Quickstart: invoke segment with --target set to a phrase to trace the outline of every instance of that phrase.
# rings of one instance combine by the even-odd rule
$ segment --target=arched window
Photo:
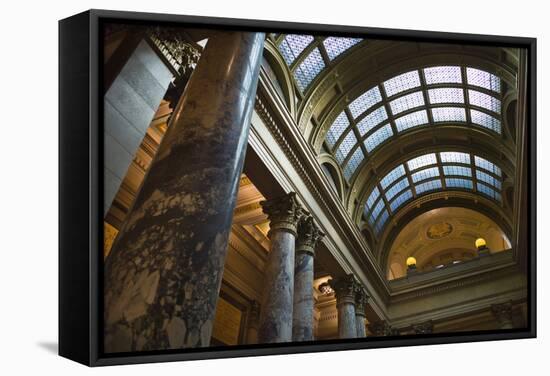
[[[433,66],[402,73],[371,88],[350,102],[337,117],[326,133],[325,142],[342,167],[345,178],[349,181],[363,161],[381,145],[399,134],[418,127],[460,124],[475,127],[489,131],[497,136],[501,136],[501,79],[493,74],[476,68],[458,66]]]
[[[436,191],[447,190],[462,190],[474,192],[500,203],[502,199],[501,195],[502,185],[502,171],[497,165],[479,156],[467,153],[454,151],[446,151],[444,152],[430,153],[413,158],[395,167],[376,183],[368,195],[364,208],[364,216],[376,235],[380,234],[390,217],[396,213],[405,203],[423,195]]]

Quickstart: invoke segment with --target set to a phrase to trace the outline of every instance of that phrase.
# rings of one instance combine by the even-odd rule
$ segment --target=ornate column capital
[[[350,303],[355,305],[355,297],[357,289],[358,282],[353,274],[349,274],[344,277],[329,280],[328,282],[330,286],[335,292],[336,297],[337,301],[337,306],[344,304]]]
[[[297,243],[296,252],[303,252],[308,253],[314,256],[315,252],[315,248],[318,241],[325,235],[318,227],[315,223],[313,217],[308,215],[303,217],[299,222],[297,228]]]
[[[414,333],[417,334],[429,334],[433,333],[433,323],[430,319],[429,321],[417,324],[412,325]]]
[[[362,286],[358,284],[357,283],[355,294],[355,309],[356,315],[359,315],[365,317],[365,305],[366,305],[369,298],[366,289]]]
[[[491,310],[493,314],[502,326],[512,327],[512,316],[513,306],[511,301],[499,304],[495,304],[491,305]]]
[[[392,330],[391,326],[384,320],[379,320],[381,321],[376,321],[368,324],[368,328],[370,332],[371,332],[373,336],[388,336],[394,334],[396,334],[394,330]]]
[[[267,214],[270,221],[270,229],[268,236],[274,231],[279,230],[290,232],[296,236],[298,222],[303,215],[303,210],[296,198],[296,192],[292,192],[280,197],[260,202],[264,213]]]

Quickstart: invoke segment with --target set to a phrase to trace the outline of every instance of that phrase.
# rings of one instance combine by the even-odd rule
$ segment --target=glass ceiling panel
[[[445,183],[448,188],[455,188],[468,189],[472,190],[473,189],[473,185],[472,181],[468,179],[456,178],[445,178]]]
[[[294,72],[294,76],[297,83],[301,91],[305,91],[318,74],[325,68],[325,64],[320,52],[318,48],[315,48],[297,67]]]
[[[347,116],[345,112],[342,112],[336,119],[332,125],[329,129],[326,136],[326,140],[329,146],[332,148],[336,142],[340,137],[345,130],[350,124]]]
[[[484,108],[490,111],[497,113],[497,114],[501,112],[501,104],[500,100],[490,95],[474,90],[468,90],[469,102],[473,105]]]
[[[398,132],[401,132],[410,128],[422,125],[428,124],[428,118],[426,110],[420,110],[400,117],[395,120],[395,122]]]
[[[375,148],[387,139],[393,135],[393,132],[390,125],[386,123],[386,125],[382,127],[373,133],[366,139],[364,143],[368,153],[372,152]]]
[[[372,207],[372,206],[378,198],[380,196],[380,192],[378,188],[379,187],[375,187],[369,196],[366,204],[369,211]]]
[[[486,185],[479,182],[478,182],[476,186],[478,192],[482,193],[485,195],[498,201],[501,201],[501,195],[492,188]]]
[[[419,182],[419,181],[432,178],[439,177],[439,169],[436,167],[431,167],[433,168],[428,168],[417,172],[411,175],[412,181],[415,183]]]
[[[380,233],[380,232],[384,226],[384,225],[389,217],[389,214],[387,210],[383,210],[385,211],[381,214],[379,219],[375,226],[375,229],[376,233]]]
[[[357,122],[357,127],[361,136],[363,136],[379,124],[386,120],[388,116],[384,106],[380,106],[380,107],[376,109],[366,116],[358,123]]]
[[[376,86],[363,94],[357,98],[348,106],[351,113],[354,119],[382,100],[379,88]]]
[[[361,41],[363,39],[356,38],[332,37],[327,37],[322,41],[328,56],[331,61],[350,48]]]
[[[413,197],[412,192],[410,189],[402,193],[393,200],[390,204],[391,211],[394,212],[402,205]]]
[[[467,83],[473,86],[477,86],[500,93],[501,87],[500,78],[492,74],[485,71],[473,68],[468,67],[466,71],[467,75]]]
[[[483,112],[472,109],[470,111],[471,119],[472,123],[476,124],[494,131],[500,134],[501,132],[501,124],[499,120],[494,117]]]
[[[437,161],[435,153],[430,153],[432,154],[428,154],[417,157],[408,161],[407,164],[410,171],[415,170],[419,168],[437,163]]]
[[[400,165],[394,169],[387,174],[380,182],[381,185],[383,189],[385,189],[392,183],[399,178],[405,175],[405,169],[403,165]]]
[[[502,182],[500,178],[502,173],[499,167],[480,157],[466,153],[454,152],[448,152],[430,153],[416,157],[396,167],[380,180],[379,184],[374,187],[365,203],[365,214],[374,230],[378,232],[382,230],[383,225],[378,224],[383,221],[377,218],[383,218],[385,212],[393,214],[405,203],[418,196],[445,189],[474,190],[474,185],[479,193],[496,200],[501,201]],[[371,213],[369,209],[374,205]],[[471,176],[474,170],[476,175]],[[444,175],[440,174],[441,169]],[[386,217],[383,222],[387,221]]]
[[[470,177],[472,176],[471,167],[457,166],[443,166],[443,170],[445,175],[448,176],[463,176]]]
[[[417,70],[409,72],[397,76],[386,81],[383,84],[385,91],[388,97],[390,97],[403,91],[420,86],[420,80],[419,75]]]
[[[387,190],[385,194],[387,201],[391,201],[394,196],[406,188],[409,187],[409,183],[407,178],[405,177],[394,184],[391,188]]]
[[[395,115],[412,108],[422,106],[425,104],[423,95],[421,91],[417,91],[419,92],[412,93],[398,98],[390,102],[391,111]]]
[[[378,203],[377,203],[372,212],[371,215],[372,222],[374,222],[379,215],[383,208],[384,209],[385,202],[381,199],[379,199]]]
[[[470,164],[470,156],[468,153],[456,152],[441,152],[440,155],[441,161],[444,163],[457,163]]]
[[[463,89],[459,88],[437,88],[433,89],[429,89],[428,92],[429,100],[431,104],[448,103],[464,103],[464,93]]]
[[[501,175],[501,169],[491,162],[486,160],[486,159],[476,156],[475,157],[475,165],[480,168],[484,169],[495,174],[496,175],[500,177]]]
[[[440,67],[425,68],[424,73],[425,79],[427,84],[454,83],[462,83],[461,71],[460,67],[456,66],[438,66]]]
[[[342,164],[345,159],[350,151],[357,142],[357,140],[352,129],[346,135],[340,145],[339,145],[335,156],[339,163]]]
[[[361,149],[362,148],[357,148],[348,162],[345,168],[344,169],[344,174],[345,177],[348,182],[353,175],[357,168],[364,159],[364,155]]]
[[[427,192],[440,189],[442,188],[442,185],[441,180],[433,180],[427,182],[416,185],[415,184],[415,189],[417,194],[421,194]]]
[[[440,107],[431,109],[434,122],[466,122],[466,111],[464,108],[450,107]]]
[[[499,190],[501,190],[501,185],[500,181],[496,179],[492,176],[479,170],[476,170],[476,178],[479,180],[489,184],[493,186]]]
[[[309,44],[313,42],[314,37],[309,35],[287,35],[281,43],[279,49],[286,63],[290,66]]]

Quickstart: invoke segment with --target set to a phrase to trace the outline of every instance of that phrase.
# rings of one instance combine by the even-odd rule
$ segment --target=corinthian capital
[[[330,286],[335,292],[336,297],[337,301],[337,305],[348,303],[355,304],[355,298],[357,290],[358,282],[353,274],[349,274],[344,277],[329,280],[328,282]]]
[[[268,236],[275,230],[281,230],[290,232],[296,236],[298,222],[303,215],[303,210],[296,198],[296,192],[292,192],[280,197],[260,202],[264,213],[267,214],[270,221],[270,230]]]
[[[368,328],[372,335],[375,336],[388,336],[394,334],[391,327],[385,320],[380,320],[382,321],[376,321],[369,324],[368,323]]]
[[[415,334],[429,334],[433,332],[433,323],[431,320],[426,322],[417,324],[413,324],[413,330]]]
[[[358,284],[357,283],[355,294],[355,309],[356,315],[366,316],[365,315],[365,305],[366,305],[369,298],[369,297],[364,287]]]
[[[316,225],[312,216],[303,217],[298,224],[297,233],[297,245],[296,252],[306,252],[314,255],[316,245],[319,240],[325,235]]]

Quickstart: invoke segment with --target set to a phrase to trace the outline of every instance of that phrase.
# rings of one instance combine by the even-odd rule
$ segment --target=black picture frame
[[[536,336],[536,39],[532,38],[433,32],[333,25],[282,22],[98,10],[90,10],[59,21],[59,243],[59,355],[90,366],[219,358],[374,348],[529,338]],[[274,32],[306,32],[322,34],[359,36],[368,34],[372,38],[448,43],[463,43],[492,46],[505,46],[526,48],[528,56],[528,152],[529,187],[528,246],[528,328],[518,330],[419,335],[400,337],[375,337],[366,339],[334,340],[316,342],[261,345],[241,345],[227,348],[219,347],[173,351],[142,352],[130,354],[104,354],[101,350],[102,291],[101,252],[103,220],[101,215],[102,195],[102,123],[102,83],[99,79],[102,62],[101,40],[99,33],[101,22],[114,20],[132,23],[184,24],[188,26],[246,30],[268,30]]]

